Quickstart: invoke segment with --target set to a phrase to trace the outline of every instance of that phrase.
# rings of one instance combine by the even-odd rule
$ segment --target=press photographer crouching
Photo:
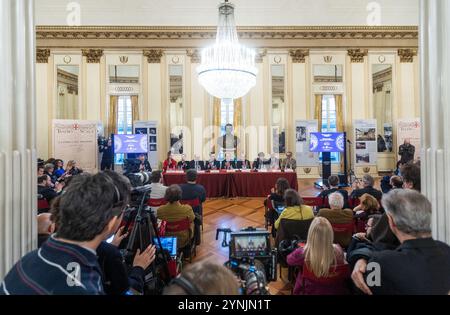
[[[56,226],[56,232],[38,249],[27,254],[9,271],[0,287],[0,294],[17,294],[32,295],[36,294],[85,295],[105,294],[102,282],[102,271],[99,264],[96,251],[101,243],[115,232],[128,201],[129,191],[125,183],[117,184],[107,173],[101,172],[94,175],[87,174],[74,178],[61,196],[57,197],[52,207],[53,219]],[[151,256],[151,249],[146,255]]]

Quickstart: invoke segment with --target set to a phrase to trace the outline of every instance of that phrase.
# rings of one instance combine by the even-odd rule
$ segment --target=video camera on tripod
[[[244,295],[265,295],[269,294],[267,287],[268,282],[277,280],[277,250],[271,248],[270,239],[270,233],[266,230],[249,227],[238,232],[233,232],[229,229],[218,229],[216,235],[216,241],[220,232],[224,232],[224,240],[222,243],[223,248],[227,246],[227,233],[230,233],[229,252],[229,261],[224,265],[234,272],[241,280]]]

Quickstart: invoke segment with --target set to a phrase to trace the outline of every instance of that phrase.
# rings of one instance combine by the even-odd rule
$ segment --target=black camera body
[[[271,281],[276,281],[277,277],[277,250],[271,248],[270,238],[270,234],[267,230],[257,229],[249,227],[238,232],[231,233],[229,247],[229,260],[225,265],[239,276],[242,282],[243,293],[247,295],[264,295],[268,294],[267,283]]]

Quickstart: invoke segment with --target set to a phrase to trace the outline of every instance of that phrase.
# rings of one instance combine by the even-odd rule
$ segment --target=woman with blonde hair
[[[326,218],[320,217],[316,217],[312,222],[308,232],[307,242],[304,247],[300,247],[287,256],[287,263],[292,266],[300,266],[302,270],[297,277],[293,294],[302,295],[347,294],[348,290],[346,284],[349,274],[345,273],[344,277],[340,277],[334,267],[345,264],[344,252],[340,246],[333,243],[333,230],[330,223]],[[310,277],[306,278],[304,276],[305,272],[312,274],[315,280]],[[327,278],[336,278],[336,281],[328,282],[323,282]]]
[[[354,217],[360,219],[364,221],[367,221],[369,216],[371,215],[380,214],[380,207],[379,203],[376,198],[369,194],[365,193],[359,198],[360,200],[360,204],[353,209],[354,213]]]

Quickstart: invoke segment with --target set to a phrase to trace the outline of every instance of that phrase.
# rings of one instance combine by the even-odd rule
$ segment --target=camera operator
[[[237,279],[230,270],[223,266],[205,260],[190,265],[185,268],[178,277],[173,280],[170,286],[166,287],[163,295],[239,295],[239,283]]]
[[[138,249],[133,261],[132,267],[128,273],[123,263],[123,257],[118,248],[122,240],[126,238],[128,234],[123,232],[124,227],[118,229],[122,219],[123,213],[112,230],[117,231],[111,243],[104,241],[100,244],[97,250],[99,264],[103,273],[102,281],[106,295],[122,295],[126,293],[129,288],[143,294],[144,280],[144,272],[155,259],[155,246],[150,245],[142,252]],[[117,188],[120,195],[123,196],[123,203],[127,204],[129,200],[130,186],[129,181],[124,177],[112,171],[106,171],[104,173],[109,176]]]
[[[152,169],[148,160],[146,157],[146,154],[139,154],[138,159],[140,162],[140,166],[139,170],[141,171],[148,172],[152,172]]]
[[[110,169],[112,165],[114,157],[113,152],[112,144],[112,140],[110,139],[106,139],[108,140],[101,141],[99,144],[99,153],[103,153],[101,161],[101,170]]]
[[[40,249],[32,251],[20,259],[9,272],[0,286],[0,294],[43,295],[53,294],[64,295],[87,295],[104,294],[101,278],[102,274],[98,262],[96,250],[102,241],[115,232],[113,228],[117,225],[127,204],[128,194],[121,195],[116,185],[104,172],[93,175],[87,174],[74,178],[63,194],[55,200],[52,211],[57,232],[45,242]]]

